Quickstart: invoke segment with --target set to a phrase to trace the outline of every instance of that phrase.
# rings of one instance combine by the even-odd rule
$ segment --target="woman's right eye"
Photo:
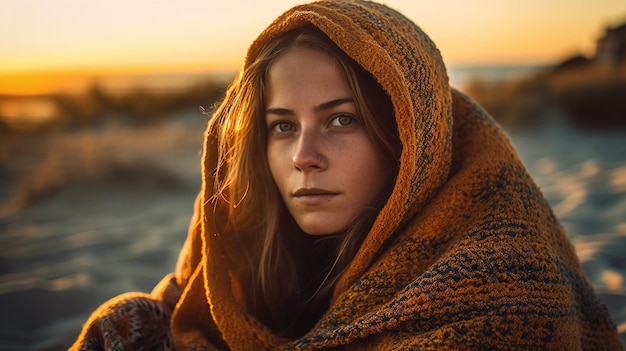
[[[295,128],[291,123],[282,121],[281,121],[274,123],[271,127],[271,131],[277,133],[283,133],[293,131],[295,130]]]

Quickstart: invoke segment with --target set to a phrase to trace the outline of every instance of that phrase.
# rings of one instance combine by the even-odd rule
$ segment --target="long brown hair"
[[[229,255],[243,288],[243,302],[251,313],[276,331],[288,336],[297,336],[307,330],[325,311],[335,283],[352,259],[390,193],[397,173],[399,156],[401,150],[391,99],[371,75],[351,59],[324,34],[311,24],[288,32],[268,42],[258,55],[240,74],[238,78],[229,88],[225,98],[212,117],[210,128],[219,136],[218,165],[215,171],[216,186],[214,190],[217,201],[228,206],[228,223],[220,223],[225,229]],[[267,132],[265,121],[265,95],[269,69],[274,61],[287,50],[296,46],[305,46],[321,50],[336,58],[354,95],[357,111],[362,117],[368,134],[387,163],[390,172],[389,185],[370,209],[366,211],[341,235],[323,238],[308,236],[301,231],[286,209],[269,170],[266,150]]]

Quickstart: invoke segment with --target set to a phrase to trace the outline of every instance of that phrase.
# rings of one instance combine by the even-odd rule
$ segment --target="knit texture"
[[[392,9],[372,2],[347,1],[324,1],[295,7],[276,19],[250,46],[245,65],[253,61],[264,43],[280,33],[311,23],[320,29],[360,65],[373,74],[392,99],[402,146],[399,172],[394,190],[348,269],[336,285],[330,308],[308,334],[294,341],[277,336],[244,310],[235,297],[238,283],[229,271],[220,233],[215,224],[219,206],[213,196],[213,176],[217,160],[217,126],[208,126],[203,159],[203,189],[197,200],[189,234],[174,275],[166,277],[151,295],[122,295],[99,308],[87,322],[73,349],[88,349],[93,344],[123,345],[113,349],[141,349],[148,341],[165,350],[173,346],[179,350],[314,350],[338,348],[344,350],[461,349],[622,350],[615,327],[584,275],[571,243],[502,130],[473,100],[449,86],[445,68],[437,48],[416,25]],[[133,314],[133,337],[128,336],[129,323],[116,323],[115,316]],[[121,332],[127,338],[110,339]]]

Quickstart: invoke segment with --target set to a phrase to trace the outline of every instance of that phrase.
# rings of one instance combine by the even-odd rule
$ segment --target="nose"
[[[294,168],[301,172],[305,172],[318,171],[326,169],[328,165],[328,161],[321,150],[321,137],[311,132],[305,132],[301,133],[295,148],[292,161],[293,161]]]

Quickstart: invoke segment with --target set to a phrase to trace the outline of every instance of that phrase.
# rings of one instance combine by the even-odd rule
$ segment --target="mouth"
[[[302,206],[319,206],[330,203],[335,196],[340,194],[339,193],[323,189],[315,188],[301,188],[292,193],[292,197],[296,203]]]
[[[338,195],[338,193],[336,192],[331,191],[323,189],[315,188],[301,188],[292,193],[292,196],[298,198],[298,197],[317,196],[331,196]]]

